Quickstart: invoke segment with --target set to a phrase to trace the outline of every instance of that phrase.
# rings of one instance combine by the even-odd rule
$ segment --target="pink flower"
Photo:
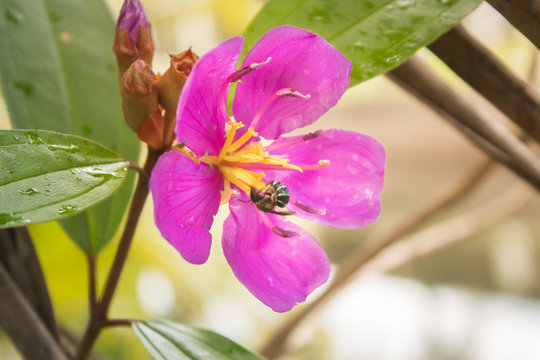
[[[186,147],[164,153],[151,174],[150,185],[154,201],[155,221],[161,233],[187,261],[196,264],[204,263],[209,255],[211,240],[209,230],[221,203],[229,203],[230,214],[224,224],[222,244],[224,254],[235,275],[254,296],[277,312],[288,311],[329,278],[330,264],[321,247],[305,230],[286,220],[289,213],[327,225],[342,228],[361,228],[375,221],[380,212],[380,199],[385,161],[384,149],[375,139],[359,133],[341,130],[319,131],[302,136],[280,137],[285,133],[312,123],[336,103],[348,87],[351,64],[341,53],[319,36],[308,31],[290,26],[279,26],[266,33],[247,55],[240,70],[235,70],[243,45],[243,37],[235,37],[223,43],[205,55],[195,64],[178,101],[176,139]],[[232,107],[234,120],[229,118],[226,105],[230,83],[240,79]],[[280,185],[286,186],[277,192],[282,203],[265,208],[262,202],[268,203]],[[280,182],[265,195],[262,190],[272,181]],[[280,207],[287,197],[289,193],[290,198],[286,207]],[[258,206],[252,201],[264,198]]]

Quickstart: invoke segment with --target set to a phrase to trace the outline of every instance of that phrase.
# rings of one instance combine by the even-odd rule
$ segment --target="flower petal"
[[[235,71],[238,58],[243,48],[243,37],[236,37],[224,42],[200,58],[195,64],[184,86],[179,99],[177,111],[176,135],[179,143],[185,143],[200,158],[207,150],[210,155],[218,155],[224,140],[224,127],[225,121],[220,106],[226,103],[228,91],[227,77]]]
[[[306,170],[302,173],[298,172],[270,171],[266,172],[266,179],[280,181],[288,187],[291,198],[296,199],[309,206],[324,210],[326,214],[311,213],[298,210],[295,215],[330,226],[342,228],[359,228],[367,226],[378,218],[380,211],[380,194],[382,189],[385,164],[385,152],[381,144],[371,137],[356,132],[332,129],[315,133],[311,140],[294,142],[293,138],[299,140],[303,136],[278,139],[269,146],[269,152],[273,155],[281,155],[289,159],[291,164],[300,165],[316,164],[321,160],[330,160],[330,166],[319,170]]]
[[[330,270],[330,264],[323,250],[313,238],[301,228],[294,224],[285,221],[283,216],[261,213],[249,202],[244,202],[236,195],[231,198],[229,205],[232,214],[225,220],[222,243],[224,254],[235,275],[244,286],[257,298],[276,312],[284,312],[289,310],[297,304],[303,302],[312,291],[327,281]],[[267,226],[263,222],[260,215],[266,216],[271,223],[278,226],[283,230],[296,233],[295,236],[285,238],[277,235]]]
[[[219,172],[213,170],[207,165],[203,163],[199,165],[175,151],[170,151],[160,157],[152,172],[149,185],[154,201],[154,214],[155,222],[162,235],[188,262],[196,264],[204,263],[208,259],[211,243],[211,237],[209,230],[213,222],[213,217],[217,213],[220,203],[220,191],[223,185],[223,180]]]
[[[266,108],[255,129],[263,138],[274,139],[285,133],[312,123],[336,103],[348,87],[352,64],[341,53],[321,37],[306,30],[290,26],[278,26],[267,32],[246,56],[242,66],[263,62],[271,57],[268,64],[244,76],[238,85],[233,106],[233,111],[236,120],[248,125],[267,101],[276,91],[287,88],[291,88],[305,95],[309,93],[310,99],[286,96],[278,99]]]

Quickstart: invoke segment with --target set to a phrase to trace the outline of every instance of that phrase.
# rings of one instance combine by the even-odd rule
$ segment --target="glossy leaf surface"
[[[200,360],[198,359],[227,360],[262,360],[261,358],[229,339],[225,337],[208,330],[199,329],[168,321],[147,321],[145,322],[135,322],[132,326],[137,336],[153,358],[157,360],[179,359]]]
[[[0,130],[0,200],[0,228],[18,226],[39,222],[62,219],[76,214],[103,201],[114,193],[125,181],[127,174],[127,162],[117,154],[95,142],[76,136],[46,131],[28,130]]]
[[[298,26],[319,34],[341,51],[353,64],[350,87],[386,71],[402,63],[415,52],[428,44],[460,21],[480,4],[481,0],[271,0],[263,8],[245,31],[247,49],[251,48],[266,31],[275,26],[283,24]]]
[[[139,151],[139,141],[124,123],[117,82],[118,76],[112,46],[115,25],[111,15],[100,0],[77,1],[65,0],[0,0],[0,76],[2,88],[13,128],[43,129],[80,135],[97,141],[131,160],[137,160]],[[97,252],[109,242],[116,231],[127,207],[132,187],[132,178],[118,194],[97,208],[61,222],[71,237],[85,252]]]

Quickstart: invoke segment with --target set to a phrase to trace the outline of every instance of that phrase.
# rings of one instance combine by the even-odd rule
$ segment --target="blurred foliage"
[[[478,0],[399,0],[389,1],[349,0],[336,1],[320,0],[307,1],[299,0],[274,0],[268,2],[252,21],[245,31],[246,43],[248,50],[269,29],[278,25],[287,24],[309,29],[325,38],[346,56],[353,64],[350,87],[387,71],[403,62],[419,49],[425,46],[459,22],[482,2]]]
[[[139,142],[124,123],[117,81],[117,73],[114,56],[111,50],[115,27],[113,18],[100,0],[82,1],[49,0],[45,1],[35,0],[22,1],[2,0],[1,5],[3,15],[0,19],[0,77],[5,101],[10,115],[11,123],[14,128],[35,128],[79,135],[88,137],[108,147],[130,160],[137,160],[140,146]],[[133,180],[131,175],[124,187],[112,198],[97,207],[82,214],[63,221],[64,227],[74,241],[86,252],[97,253],[109,242],[120,224],[130,197]]]

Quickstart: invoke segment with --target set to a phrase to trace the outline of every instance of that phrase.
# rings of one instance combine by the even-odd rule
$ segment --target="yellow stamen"
[[[235,142],[227,149],[229,153],[231,153],[235,151],[241,147],[243,145],[250,139],[254,137],[258,136],[258,133],[253,130],[252,128],[248,128],[248,129],[245,134],[244,134]]]
[[[218,161],[221,161],[226,152],[230,152],[232,150],[228,150],[233,142],[234,138],[236,135],[236,130],[244,125],[240,122],[230,122],[231,127],[229,131],[227,132],[225,142],[220,153],[218,157]]]
[[[259,189],[264,188],[265,184],[262,180],[264,173],[256,173],[252,171],[236,167],[228,166],[220,166],[220,170],[225,178],[232,183],[249,195],[252,188]]]
[[[226,135],[225,142],[218,156],[211,156],[205,155],[200,160],[212,166],[218,166],[226,181],[236,186],[245,192],[249,196],[252,188],[259,189],[264,188],[265,184],[262,180],[264,173],[258,173],[248,169],[257,166],[254,164],[271,165],[292,170],[303,171],[299,166],[288,164],[289,160],[270,156],[264,152],[262,145],[258,142],[247,143],[249,140],[259,135],[250,126],[240,138],[234,141],[238,128],[244,126],[239,122],[230,121],[228,124],[230,128]],[[245,169],[242,164],[246,164]],[[253,164],[248,167],[247,164]]]

